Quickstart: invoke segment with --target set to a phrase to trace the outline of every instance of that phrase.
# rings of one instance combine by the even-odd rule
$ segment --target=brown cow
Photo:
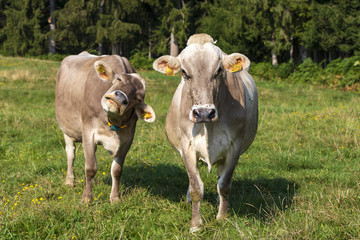
[[[188,198],[192,203],[192,210],[191,231],[197,231],[202,224],[200,213],[200,202],[203,196],[203,184],[197,166],[197,161],[201,160],[208,164],[209,172],[213,165],[217,164],[218,185],[217,186],[220,202],[217,220],[226,217],[232,176],[240,155],[246,151],[253,141],[257,132],[258,110],[258,101],[257,90],[253,79],[248,72],[250,65],[249,59],[244,55],[237,53],[228,55],[215,45],[213,39],[208,34],[197,34],[190,37],[185,48],[177,57],[163,56],[157,59],[153,65],[154,69],[168,75],[172,75],[181,70],[182,74],[181,81],[174,95],[166,120],[166,131],[168,139],[173,146],[182,156],[188,173],[189,181]]]
[[[57,74],[55,106],[56,118],[65,138],[68,169],[65,184],[74,186],[74,176],[73,172],[75,155],[75,147],[74,142],[82,142],[85,158],[85,169],[86,183],[82,199],[85,203],[92,200],[92,183],[97,170],[97,165],[95,153],[98,144],[102,144],[114,159],[111,167],[112,187],[110,198],[111,202],[119,201],[119,182],[125,157],[133,141],[136,123],[139,118],[147,122],[154,122],[155,114],[151,106],[144,104],[145,90],[145,80],[136,73],[126,58],[115,55],[107,56],[95,56],[83,51],[83,53],[66,57],[62,62]]]

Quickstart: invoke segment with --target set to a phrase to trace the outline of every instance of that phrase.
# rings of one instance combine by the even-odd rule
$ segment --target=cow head
[[[155,122],[155,114],[151,106],[144,103],[145,93],[145,81],[140,75],[135,73],[127,74],[116,74],[109,65],[105,62],[100,60],[95,62],[94,65],[97,75],[101,80],[112,83],[112,85],[102,98],[101,104],[105,112],[109,118],[118,118],[125,114],[129,109],[135,108],[135,112],[139,118],[147,122]]]
[[[218,107],[221,87],[227,75],[226,71],[230,73],[244,70],[248,71],[250,63],[249,59],[244,55],[237,53],[227,55],[220,50],[214,43],[213,39],[208,34],[196,34],[189,38],[186,48],[176,57],[166,55],[159,58],[153,63],[153,68],[157,71],[161,72],[167,75],[173,75],[181,70],[182,80],[186,87],[187,95],[191,101],[191,107],[189,110],[189,119],[195,123],[206,122],[215,122],[218,118]]]

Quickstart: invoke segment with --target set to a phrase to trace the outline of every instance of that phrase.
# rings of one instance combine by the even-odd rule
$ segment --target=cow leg
[[[97,171],[97,164],[95,152],[96,152],[96,145],[91,141],[89,142],[84,139],[83,142],[83,146],[85,158],[85,171],[86,183],[82,198],[83,203],[87,203],[91,202],[92,198],[92,183],[93,185],[95,175]]]
[[[190,196],[192,204],[192,217],[190,225],[191,226],[190,231],[193,232],[198,231],[203,223],[200,214],[200,205],[203,195],[204,188],[203,183],[200,177],[200,174],[197,167],[195,154],[191,154],[191,156],[184,156],[184,161],[187,171],[189,179],[188,197]]]
[[[236,158],[227,158],[226,161],[222,162],[223,163],[218,163],[217,168],[218,181],[217,188],[220,200],[219,209],[216,220],[217,219],[222,219],[226,217],[227,215],[229,196],[230,196],[232,180],[232,176],[238,161],[238,157]]]
[[[74,169],[75,151],[75,146],[74,142],[68,135],[64,134],[65,144],[66,144],[65,148],[67,157],[67,173],[66,177],[65,184],[70,186],[71,187],[75,186],[74,185],[74,172],[73,174]]]
[[[115,203],[120,201],[119,186],[124,160],[124,158],[116,157],[115,158],[112,164],[111,169],[112,183],[112,187],[110,197],[110,201],[111,203]]]

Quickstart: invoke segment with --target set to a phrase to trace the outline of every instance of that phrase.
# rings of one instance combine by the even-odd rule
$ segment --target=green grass
[[[56,123],[54,111],[55,76],[59,62],[0,57],[0,239],[313,239],[359,239],[360,232],[360,94],[353,92],[347,92],[306,85],[292,85],[284,83],[257,82],[259,93],[259,128],[255,141],[248,151],[241,157],[233,178],[233,187],[228,219],[219,222],[215,220],[217,211],[216,172],[208,173],[206,167],[201,167],[201,175],[205,185],[205,195],[201,207],[204,224],[203,230],[195,235],[189,234],[189,224],[191,217],[191,207],[186,200],[188,180],[182,160],[167,142],[164,127],[166,115],[173,94],[179,81],[179,77],[165,77],[152,71],[140,72],[147,80],[146,102],[154,107],[157,117],[156,123],[150,124],[139,121],[134,142],[127,156],[121,181],[121,203],[112,205],[108,202],[111,186],[110,167],[113,160],[102,147],[98,147],[98,171],[93,191],[95,198],[93,204],[85,205],[80,202],[84,184],[84,160],[81,145],[77,146],[75,168],[76,186],[72,188],[64,186],[66,166],[63,136]]]

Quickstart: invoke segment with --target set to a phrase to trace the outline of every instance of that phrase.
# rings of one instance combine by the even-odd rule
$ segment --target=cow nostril
[[[123,102],[124,105],[127,105],[128,103],[129,102],[125,99]]]
[[[122,94],[118,91],[115,91],[115,96],[120,96]]]
[[[190,120],[191,120],[197,123],[204,122],[212,122],[216,120],[217,118],[217,112],[216,108],[206,107],[202,107],[200,108],[195,108],[191,111]]]
[[[193,116],[196,117],[200,117],[200,115],[198,114],[200,114],[198,109],[194,109],[193,112]]]
[[[208,116],[209,119],[212,119],[216,117],[216,113],[215,109],[211,109]]]

